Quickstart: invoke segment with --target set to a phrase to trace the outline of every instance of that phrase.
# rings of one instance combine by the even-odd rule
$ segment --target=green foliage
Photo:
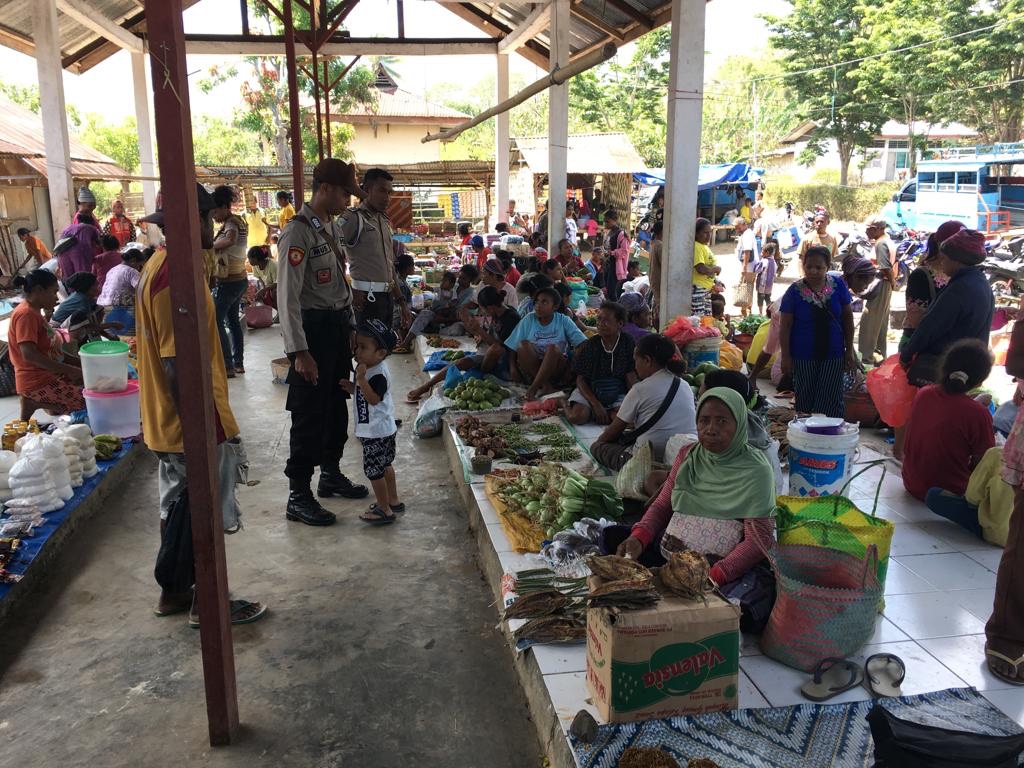
[[[97,203],[96,213],[100,221],[109,216],[111,212],[112,202],[122,195],[122,185],[118,182],[95,182],[89,183],[89,188],[95,195]]]
[[[118,165],[130,174],[136,174],[140,164],[137,125],[134,117],[124,118],[120,123],[112,124],[105,122],[103,116],[90,112],[86,117],[78,133],[78,138],[85,144],[113,159]]]
[[[41,109],[39,89],[37,85],[21,86],[0,81],[0,92],[13,102],[27,109],[36,114],[40,113]],[[81,125],[81,118],[77,108],[72,105],[65,105],[69,122],[69,128],[76,129]]]
[[[898,188],[898,183],[892,182],[861,187],[840,186],[832,182],[801,184],[785,178],[773,178],[765,191],[765,198],[768,205],[780,208],[786,201],[794,203],[796,210],[812,210],[815,205],[825,205],[834,220],[846,220],[861,221],[871,215],[877,214]]]
[[[194,119],[192,129],[195,160],[198,165],[228,166],[233,165],[260,165],[265,163],[259,135],[235,122],[216,117],[203,115]]]

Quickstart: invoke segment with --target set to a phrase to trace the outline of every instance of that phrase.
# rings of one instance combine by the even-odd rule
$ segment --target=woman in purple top
[[[626,309],[628,319],[621,329],[636,341],[650,333],[651,317],[650,309],[640,293],[625,293],[620,296],[618,303]]]
[[[100,230],[96,227],[89,224],[72,224],[62,232],[61,239],[71,237],[75,241],[72,245],[57,256],[59,268],[64,279],[80,272],[92,272],[94,257],[102,251]]]

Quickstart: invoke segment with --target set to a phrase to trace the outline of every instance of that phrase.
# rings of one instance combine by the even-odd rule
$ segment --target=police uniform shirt
[[[363,205],[348,209],[339,216],[348,257],[349,271],[353,280],[378,283],[392,282],[395,278],[393,262],[394,255],[393,244],[393,234],[390,222],[386,214],[372,211]]]
[[[278,246],[281,261],[278,270],[278,296],[280,324],[287,354],[308,350],[302,322],[301,310],[339,310],[351,306],[351,291],[333,250],[324,237],[336,237],[334,232],[341,229],[334,223],[323,222],[323,237],[310,226],[293,218],[286,226],[281,235]],[[311,222],[318,215],[305,203],[298,214]]]

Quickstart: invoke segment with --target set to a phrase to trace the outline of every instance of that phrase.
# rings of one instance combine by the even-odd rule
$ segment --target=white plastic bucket
[[[98,341],[83,345],[78,352],[82,367],[84,388],[99,393],[124,391],[128,383],[128,367],[129,345],[119,341]]]
[[[129,381],[127,388],[120,392],[112,393],[102,393],[84,389],[83,394],[87,408],[90,426],[94,434],[112,434],[122,438],[135,437],[141,433],[139,386],[136,381]]]
[[[692,371],[704,363],[711,363],[715,365],[719,365],[722,337],[714,336],[694,340],[685,345],[682,351],[688,370]]]
[[[859,440],[859,428],[858,424],[844,423],[841,433],[836,435],[821,435],[807,432],[802,418],[791,422],[787,431],[789,450],[790,495],[802,497],[813,497],[838,494],[850,478],[856,450]]]

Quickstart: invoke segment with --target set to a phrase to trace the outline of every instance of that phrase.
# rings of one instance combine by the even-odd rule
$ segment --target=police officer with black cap
[[[351,194],[362,194],[355,182],[355,167],[335,158],[324,159],[313,170],[312,198],[284,228],[278,244],[279,258],[278,298],[280,323],[289,360],[287,409],[291,412],[290,452],[285,471],[290,484],[286,518],[312,525],[333,525],[337,517],[323,507],[311,493],[311,480],[316,465],[321,469],[317,492],[320,497],[335,496],[360,499],[369,495],[366,486],[353,484],[339,469],[348,430],[347,397],[338,384],[351,375],[351,350],[352,292],[345,275],[345,260],[339,239],[343,237],[340,225],[332,218],[343,211]]]

